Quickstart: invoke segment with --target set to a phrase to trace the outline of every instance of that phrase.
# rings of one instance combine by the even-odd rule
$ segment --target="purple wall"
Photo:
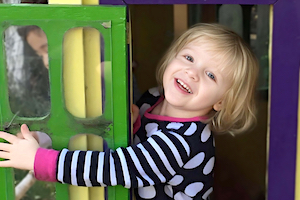
[[[125,5],[125,3],[121,0],[99,0],[100,4],[103,5]]]
[[[100,0],[101,4],[114,5],[134,4],[272,4],[276,2],[278,0],[123,0],[125,1],[119,0]]]
[[[273,200],[294,199],[296,154],[297,140],[298,92],[299,65],[300,61],[300,2],[299,0],[279,0],[274,6],[274,19],[272,64],[271,89],[270,141],[269,160],[269,168],[268,199]]]

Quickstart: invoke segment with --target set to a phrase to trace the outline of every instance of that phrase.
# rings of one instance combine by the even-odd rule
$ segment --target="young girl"
[[[145,93],[137,103],[140,108],[140,114],[134,123],[135,144],[126,148],[119,148],[114,151],[109,150],[104,152],[89,151],[49,150],[41,148],[25,124],[20,128],[25,140],[4,132],[0,132],[0,138],[7,140],[10,144],[0,143],[0,157],[8,160],[0,161],[0,167],[13,167],[22,169],[33,170],[37,179],[47,181],[54,181],[87,187],[96,186],[122,185],[127,188],[136,188],[136,199],[185,199],[207,199],[212,190],[213,182],[213,168],[215,159],[214,150],[214,140],[212,132],[217,133],[223,133],[227,132],[233,134],[243,132],[252,126],[255,119],[255,112],[254,97],[258,66],[255,57],[246,43],[235,33],[220,25],[214,24],[198,24],[188,30],[178,39],[172,45],[162,60],[157,72],[159,90],[154,88]]]

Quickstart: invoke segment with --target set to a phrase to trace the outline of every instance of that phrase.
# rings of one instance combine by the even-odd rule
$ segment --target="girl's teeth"
[[[177,82],[189,92],[187,93],[193,93],[191,91],[186,84],[184,84],[181,80],[177,79]]]

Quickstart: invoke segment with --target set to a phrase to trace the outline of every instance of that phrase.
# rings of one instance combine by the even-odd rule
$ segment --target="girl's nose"
[[[198,81],[199,80],[199,76],[197,70],[194,68],[189,68],[185,70],[186,74],[194,81]]]

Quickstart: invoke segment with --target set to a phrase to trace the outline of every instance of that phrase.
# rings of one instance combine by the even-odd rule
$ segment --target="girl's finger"
[[[1,138],[9,142],[9,143],[13,143],[17,140],[15,139],[18,139],[16,136],[5,132],[0,131],[0,138]]]
[[[10,160],[6,160],[4,161],[0,161],[0,167],[12,167],[11,161]]]
[[[0,151],[10,152],[11,146],[11,144],[4,143],[0,143]]]
[[[11,154],[3,151],[0,151],[0,158],[4,159],[8,159],[11,157],[9,155]],[[1,160],[1,162],[2,162],[2,161]]]
[[[24,133],[29,133],[30,131],[27,125],[26,124],[22,124],[21,127],[21,132]]]
[[[32,136],[30,131],[27,125],[26,124],[22,124],[21,128],[21,132],[24,138],[26,139],[30,139],[34,136]]]

